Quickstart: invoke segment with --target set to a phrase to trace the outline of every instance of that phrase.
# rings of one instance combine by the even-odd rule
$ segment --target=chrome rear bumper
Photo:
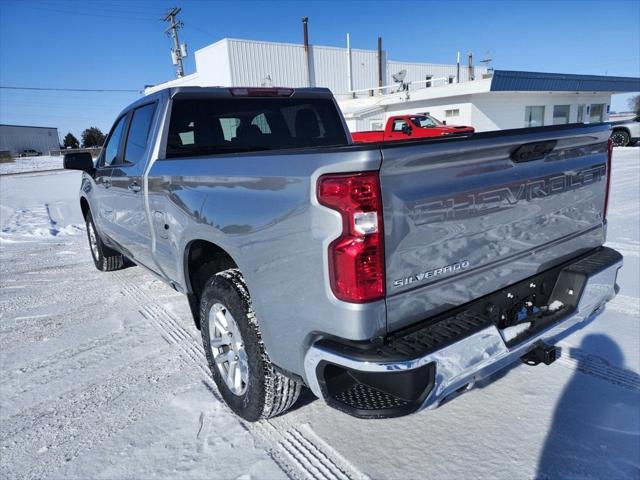
[[[326,400],[334,406],[348,413],[364,417],[380,417],[401,415],[425,408],[435,408],[453,394],[470,388],[477,382],[516,361],[541,342],[553,344],[572,327],[589,320],[601,312],[605,304],[617,294],[617,274],[623,263],[621,255],[610,249],[600,249],[610,255],[604,259],[608,264],[595,265],[592,272],[583,272],[586,276],[577,305],[570,314],[512,347],[508,346],[496,325],[492,324],[444,347],[421,357],[389,362],[385,361],[363,360],[318,344],[312,345],[305,356],[305,371],[308,384],[315,395]],[[415,403],[415,408],[410,408],[404,413],[395,410],[388,416],[381,410],[369,416],[365,410],[350,411],[349,407],[342,408],[328,393],[322,371],[322,365],[339,366],[354,372],[361,372],[394,374],[415,370],[432,364],[434,373],[429,385],[429,391]],[[585,261],[580,267],[584,270]],[[588,257],[586,264],[589,269]]]

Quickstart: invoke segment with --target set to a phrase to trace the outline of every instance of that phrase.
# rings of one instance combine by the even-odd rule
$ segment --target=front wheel
[[[617,147],[623,147],[628,145],[630,141],[630,137],[629,133],[623,130],[614,130],[610,138],[611,138],[613,145]]]
[[[200,303],[201,331],[205,353],[214,380],[224,400],[235,413],[250,422],[279,415],[289,409],[296,402],[301,390],[301,384],[277,371],[267,355],[245,283],[238,269],[229,269],[212,276],[207,282],[202,293]]]
[[[123,255],[105,245],[99,235],[94,223],[91,212],[88,212],[85,219],[87,233],[91,254],[96,268],[101,271],[111,271],[121,269],[124,265],[124,259]]]

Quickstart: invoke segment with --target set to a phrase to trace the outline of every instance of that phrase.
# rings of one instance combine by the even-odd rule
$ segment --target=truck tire
[[[611,135],[611,139],[614,146],[618,147],[622,147],[627,146],[630,142],[630,136],[628,132],[624,130],[614,130]]]
[[[96,268],[101,271],[112,271],[120,269],[124,266],[124,258],[122,254],[106,246],[101,239],[95,227],[91,212],[87,212],[85,220],[87,233],[91,254]]]
[[[200,297],[201,331],[205,353],[213,378],[224,400],[233,411],[246,420],[254,422],[261,419],[270,418],[285,412],[296,402],[301,390],[301,384],[277,371],[268,356],[263,343],[256,317],[251,305],[250,296],[239,269],[229,269],[213,275],[206,283]]]

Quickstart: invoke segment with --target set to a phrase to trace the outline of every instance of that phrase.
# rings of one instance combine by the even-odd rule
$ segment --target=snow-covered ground
[[[8,162],[0,162],[0,175],[27,172],[59,169],[63,168],[63,156],[53,156],[43,155],[45,156],[28,157],[16,158]]]
[[[563,340],[561,359],[549,367],[520,365],[438,409],[391,420],[359,420],[337,412],[307,394],[292,412],[273,420],[251,424],[240,421],[221,402],[206,367],[199,336],[191,320],[186,300],[138,267],[102,274],[93,268],[77,199],[79,172],[54,172],[0,177],[0,478],[312,478],[335,479],[362,478],[500,478],[639,478],[640,463],[640,148],[615,150],[608,244],[625,254],[625,266],[619,278],[620,294],[597,319]]]

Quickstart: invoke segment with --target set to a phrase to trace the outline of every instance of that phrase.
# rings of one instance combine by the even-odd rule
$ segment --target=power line
[[[65,15],[77,15],[89,17],[107,18],[114,19],[140,21],[156,22],[159,21],[149,17],[138,17],[127,14],[119,15],[114,12],[114,14],[109,14],[95,13],[85,10],[81,11],[77,10],[61,9],[50,4],[36,4],[20,3],[15,0],[3,0],[6,5],[23,8],[60,14]]]
[[[79,92],[117,92],[121,93],[125,92],[130,93],[142,93],[142,90],[126,89],[92,89],[70,88],[60,88],[38,87],[28,87],[6,86],[0,86],[0,89],[15,90],[42,91],[56,91]]]

